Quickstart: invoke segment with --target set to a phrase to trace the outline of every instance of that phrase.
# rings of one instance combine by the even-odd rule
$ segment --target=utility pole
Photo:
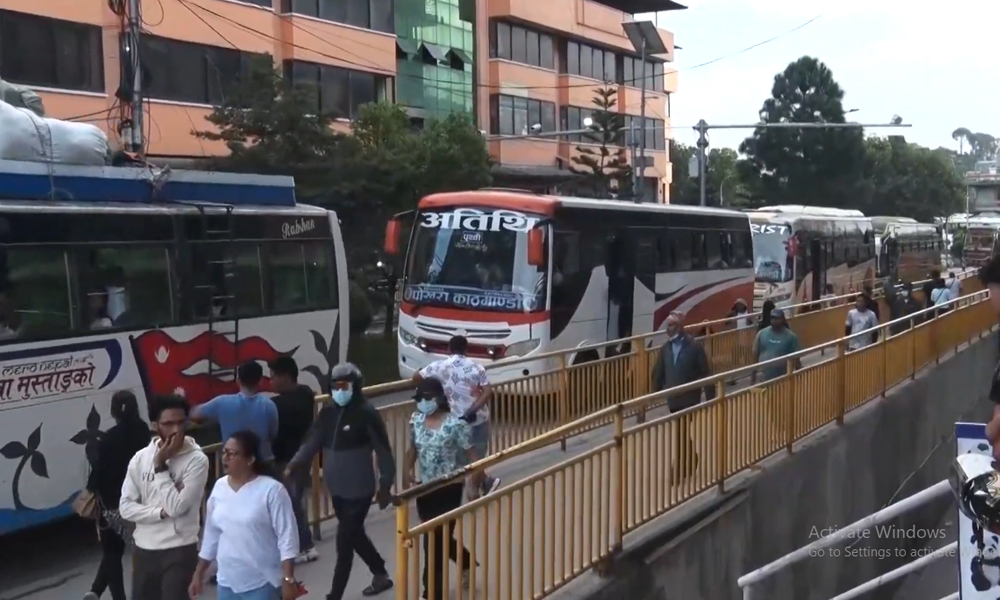
[[[706,150],[709,144],[707,137],[707,133],[709,126],[705,120],[701,119],[695,127],[699,134],[699,138],[696,144],[697,149],[698,163],[699,190],[700,206],[706,206],[706,181],[707,159]]]
[[[700,206],[706,206],[706,190],[707,150],[709,143],[707,134],[710,129],[851,129],[878,128],[908,128],[913,125],[902,123],[902,119],[895,115],[890,123],[874,124],[851,123],[793,122],[761,123],[741,125],[710,125],[702,118],[693,128],[699,135],[697,143],[700,192]]]
[[[131,127],[129,131],[128,150],[133,153],[141,153],[145,147],[144,140],[143,86],[140,53],[140,39],[142,27],[141,8],[141,0],[128,0],[128,29],[127,36],[130,51],[122,54],[121,60],[128,60],[131,64],[121,72],[132,74],[132,93],[130,105],[131,113]]]
[[[633,198],[635,203],[641,203],[644,190],[644,179],[642,176],[644,172],[645,162],[645,125],[646,103],[646,48],[647,42],[645,36],[642,36],[640,52],[642,71],[640,119],[641,137],[636,139],[639,146],[639,154],[638,163],[633,159],[633,173],[634,177],[633,192]],[[635,126],[633,122],[633,130]]]

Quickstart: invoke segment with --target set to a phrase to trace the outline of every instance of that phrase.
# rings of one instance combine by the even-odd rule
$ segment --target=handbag
[[[73,511],[82,518],[90,520],[97,520],[100,511],[98,499],[96,495],[87,490],[82,490],[73,501],[72,506]]]

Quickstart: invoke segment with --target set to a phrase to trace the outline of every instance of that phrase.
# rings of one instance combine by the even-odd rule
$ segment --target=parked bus
[[[832,284],[835,294],[840,295],[860,290],[866,285],[874,285],[876,266],[875,240],[871,220],[858,211],[794,205],[763,207],[749,212],[753,234],[755,276],[755,307],[759,308],[765,300],[771,300],[779,307],[801,304],[821,297],[827,284]]]
[[[875,233],[878,270],[879,277],[887,277],[893,280],[912,282],[925,279],[930,271],[941,267],[943,246],[940,227],[930,224],[920,223],[911,218],[878,216],[871,219]]]
[[[244,361],[268,362],[282,355],[293,355],[303,372],[302,381],[319,390],[331,366],[347,354],[348,293],[343,245],[336,215],[322,209],[296,204],[292,178],[177,171],[161,176],[154,185],[147,170],[0,162],[0,535],[71,515],[71,501],[84,486],[101,434],[114,424],[109,412],[111,396],[120,389],[135,392],[144,415],[150,396],[178,393],[194,406],[220,393],[237,391],[234,368]]]
[[[992,255],[995,235],[1000,225],[1000,216],[992,213],[969,217],[966,222],[964,242],[962,246],[962,259],[964,267],[978,267],[987,263]]]
[[[749,299],[752,293],[752,243],[746,214],[719,209],[547,196],[518,191],[482,190],[433,195],[421,200],[415,215],[398,216],[387,225],[386,252],[400,255],[402,222],[415,217],[406,252],[398,334],[399,370],[404,378],[447,353],[447,341],[460,331],[469,339],[469,355],[484,363],[510,357],[522,357],[612,340],[662,329],[670,311],[684,311],[690,324],[725,316],[738,298]],[[491,370],[491,378],[501,381],[542,372],[553,367],[543,360]],[[595,352],[581,352],[572,359],[573,364],[599,358]]]

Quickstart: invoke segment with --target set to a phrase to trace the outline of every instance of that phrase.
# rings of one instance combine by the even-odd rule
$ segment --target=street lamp
[[[645,131],[646,90],[647,76],[646,55],[651,54],[668,54],[669,50],[661,38],[654,23],[648,21],[631,21],[623,23],[623,28],[634,48],[640,54],[642,69],[641,92],[640,124],[643,129],[643,140]],[[634,181],[633,186],[633,197],[635,202],[641,202],[644,178],[645,162],[645,143],[639,144],[639,157],[638,164],[633,160]],[[638,143],[635,132],[635,126],[633,122],[630,141],[634,145]]]
[[[847,123],[803,122],[781,122],[773,123],[759,122],[754,124],[710,125],[703,119],[699,121],[693,129],[699,133],[699,138],[696,144],[698,155],[700,186],[700,206],[706,206],[706,150],[709,144],[707,134],[710,129],[851,129],[878,128],[910,128],[912,124],[904,124],[902,117],[894,114],[889,123],[873,124],[866,124],[853,122]],[[847,112],[854,112],[858,109],[853,109]]]
[[[583,129],[565,130],[545,132],[541,131],[542,125],[538,123],[523,127],[520,135],[492,135],[487,137],[487,139],[508,139],[531,138],[548,138],[587,134],[595,131],[594,126],[595,122],[592,118],[588,117],[582,120]]]

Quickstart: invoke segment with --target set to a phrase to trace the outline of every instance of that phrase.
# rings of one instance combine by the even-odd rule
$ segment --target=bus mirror
[[[398,256],[400,252],[399,244],[401,233],[401,224],[399,220],[395,219],[391,219],[387,222],[385,234],[384,247],[385,253],[390,256]]]
[[[528,231],[528,253],[527,260],[529,265],[534,266],[543,266],[544,262],[544,235],[542,229],[535,228]]]

